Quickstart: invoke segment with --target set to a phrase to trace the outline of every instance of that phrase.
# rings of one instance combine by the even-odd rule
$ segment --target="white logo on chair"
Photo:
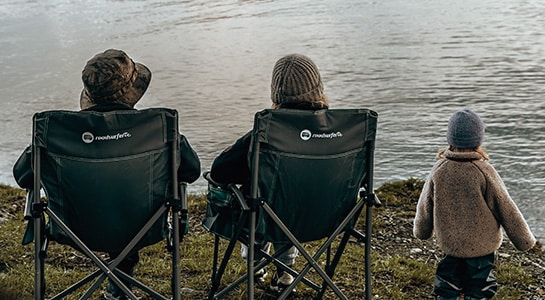
[[[312,136],[312,134],[310,130],[305,129],[300,132],[300,138],[305,141],[309,140]]]
[[[82,134],[82,138],[83,142],[88,144],[93,142],[95,138],[93,134],[89,132],[85,132]]]
[[[300,132],[300,138],[305,141],[312,139],[311,138],[325,139],[329,139],[341,137],[344,135],[339,131],[340,132],[322,133],[312,133],[309,129],[305,129]]]
[[[98,141],[119,140],[119,139],[130,138],[132,135],[128,132],[118,133],[111,135],[109,134],[101,136],[97,136],[95,137],[93,133],[89,132],[85,132],[82,134],[82,138],[83,142],[88,144],[94,142],[95,140]]]

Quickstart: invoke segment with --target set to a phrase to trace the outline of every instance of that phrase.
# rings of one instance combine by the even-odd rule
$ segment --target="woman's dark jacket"
[[[178,181],[183,182],[191,183],[199,178],[201,171],[200,161],[198,156],[194,150],[191,147],[187,139],[182,135],[180,135],[180,143],[181,163],[178,172]],[[23,152],[14,165],[13,172],[14,177],[18,185],[22,188],[33,188],[33,174],[31,166],[31,148],[29,145]],[[135,110],[132,108],[122,104],[110,103],[112,104],[104,104],[96,105],[83,111],[88,111],[105,112],[119,110]]]
[[[214,160],[210,171],[210,175],[213,180],[219,183],[224,184],[234,183],[235,184],[243,184],[243,189],[246,193],[249,187],[250,177],[250,171],[248,157],[251,141],[251,131],[250,131],[237,140],[234,144],[228,147],[218,156]],[[305,102],[298,103],[290,103],[282,104],[281,108],[286,108],[306,110],[314,110],[325,109],[322,107],[316,107],[315,103]]]

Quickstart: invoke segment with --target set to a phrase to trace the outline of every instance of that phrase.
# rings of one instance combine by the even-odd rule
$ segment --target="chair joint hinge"
[[[171,199],[165,203],[166,206],[171,207],[173,211],[180,212],[184,211],[183,210],[183,206],[181,201],[179,200],[181,199]],[[186,211],[187,213],[187,210]]]
[[[47,202],[40,201],[39,203],[33,203],[32,206],[32,214],[34,218],[37,218],[41,216],[41,213],[45,211],[48,205]]]
[[[246,201],[247,203],[250,207],[255,209],[256,208],[259,206],[261,206],[264,201],[264,198],[258,198],[246,197]]]
[[[375,193],[368,193],[367,196],[367,205],[378,207],[381,207],[382,205],[381,201],[378,198]]]

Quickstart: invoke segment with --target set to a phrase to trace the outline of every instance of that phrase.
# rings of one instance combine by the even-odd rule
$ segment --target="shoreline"
[[[376,192],[382,203],[382,207],[373,209],[373,221],[371,250],[374,299],[401,300],[410,298],[421,299],[436,299],[432,294],[433,276],[435,266],[442,255],[432,239],[423,241],[412,237],[412,223],[415,207],[423,181],[415,178],[381,185]],[[4,251],[0,256],[0,276],[6,280],[0,288],[0,298],[10,300],[32,296],[33,246],[21,246],[20,241],[26,223],[21,216],[24,209],[25,191],[0,184],[0,243]],[[535,248],[525,252],[519,251],[505,238],[502,246],[497,250],[498,258],[495,273],[500,286],[496,299],[509,300],[522,299],[536,300],[545,298],[545,254],[541,241]],[[182,244],[182,285],[189,294],[183,297],[193,298],[205,295],[210,281],[211,253],[213,235],[207,232],[200,224],[204,216],[206,201],[204,196],[189,195],[191,227]],[[362,274],[358,271],[362,263],[359,243],[355,242],[348,248],[335,278],[347,292],[350,299],[360,298]],[[60,272],[52,280],[65,281],[70,278],[61,270],[74,269],[85,269],[90,267],[82,256],[73,250],[60,254],[63,247],[52,242],[48,255],[56,260],[65,257],[50,268],[59,268]],[[164,255],[164,244],[160,243],[143,249],[141,260],[147,261]],[[137,273],[162,272],[157,277],[162,278],[169,274],[167,269],[155,270],[153,266],[146,266],[140,264]],[[274,299],[264,286],[257,286],[256,299]],[[293,299],[308,299],[309,293],[302,287]],[[169,286],[161,286],[169,280],[158,280],[154,283],[165,290]],[[228,299],[241,299],[242,295],[234,293]],[[357,225],[357,230],[364,230],[361,220]],[[191,257],[203,257],[195,261]],[[240,267],[237,272],[245,268]]]

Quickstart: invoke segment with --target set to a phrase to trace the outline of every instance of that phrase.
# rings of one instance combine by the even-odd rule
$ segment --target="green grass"
[[[385,206],[374,210],[373,224],[372,277],[374,299],[400,300],[409,299],[434,299],[431,293],[438,252],[433,252],[433,242],[417,245],[430,251],[429,257],[410,255],[409,250],[417,241],[410,235],[411,220],[414,216],[414,209],[423,181],[412,178],[407,180],[385,184],[377,189],[377,194]],[[0,217],[8,220],[0,223],[0,299],[31,299],[33,291],[34,254],[32,245],[22,246],[20,242],[24,232],[26,223],[23,218],[24,191],[0,184]],[[206,204],[204,195],[190,195],[191,229],[180,245],[183,299],[204,299],[209,288],[213,253],[213,236],[205,231],[200,225]],[[80,252],[51,242],[46,267],[47,296],[50,296],[84,276],[92,265]],[[499,259],[496,274],[501,287],[496,299],[526,299],[544,289],[535,281],[539,276],[529,271],[529,266],[521,264],[514,255]],[[170,287],[170,255],[165,249],[165,242],[142,249],[140,262],[136,268],[137,278],[163,293],[168,294]],[[349,242],[344,256],[340,263],[334,278],[343,292],[351,299],[362,299],[364,294],[363,244],[354,240]],[[228,267],[223,283],[233,280],[245,272],[245,264],[236,248],[233,263]],[[297,295],[289,299],[309,299],[315,292],[301,284],[297,288]],[[231,293],[225,299],[245,299],[245,283]],[[256,291],[256,299],[273,299],[262,285]],[[324,299],[337,299],[329,289]],[[315,242],[306,245],[312,253],[316,247]],[[319,281],[318,275],[311,271],[310,278]],[[295,268],[301,267],[303,261],[299,257]],[[360,220],[358,226],[360,230],[364,221]],[[533,252],[525,255],[544,255]],[[97,294],[91,299],[99,299]],[[222,243],[223,250],[226,243]]]

